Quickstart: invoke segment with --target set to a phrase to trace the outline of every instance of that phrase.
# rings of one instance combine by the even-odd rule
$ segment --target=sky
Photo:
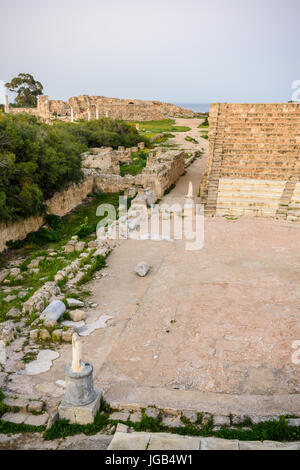
[[[83,94],[125,98],[155,99],[168,102],[195,103],[226,102],[280,102],[290,100],[292,95],[292,82],[300,79],[299,47],[300,43],[300,0],[88,0],[15,0],[11,2],[0,1],[1,22],[0,35],[1,45],[0,84],[10,80],[19,73],[30,73],[44,85],[44,93],[49,95],[51,99],[65,99]]]

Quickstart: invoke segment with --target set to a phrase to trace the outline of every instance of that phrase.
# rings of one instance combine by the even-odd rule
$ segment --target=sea
[[[208,103],[177,103],[177,102],[173,104],[175,104],[178,106],[182,107],[182,108],[191,110],[195,112],[208,112],[210,107],[210,104]]]

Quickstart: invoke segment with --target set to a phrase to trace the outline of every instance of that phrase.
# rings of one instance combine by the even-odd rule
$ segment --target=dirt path
[[[191,130],[187,132],[177,132],[179,133],[172,132],[176,137],[169,139],[169,142],[178,145],[178,148],[181,148],[188,152],[189,151],[201,150],[203,149],[208,150],[208,140],[201,137],[201,131],[205,131],[208,129],[203,128],[201,129],[197,127],[203,122],[203,119],[191,118],[192,119],[181,118],[177,118],[175,125],[180,126],[186,126],[191,128]],[[191,137],[197,140],[198,144],[192,143],[194,142],[189,142],[184,139],[187,137]]]

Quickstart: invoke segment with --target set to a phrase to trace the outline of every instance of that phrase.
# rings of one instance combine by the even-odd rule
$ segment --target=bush
[[[71,182],[78,182],[82,179],[81,162],[81,153],[87,148],[77,141],[73,135],[62,128],[41,123],[36,117],[24,114],[18,115],[0,115],[0,220],[13,220],[19,217],[26,217],[42,213],[44,209],[44,200],[52,196],[55,192],[63,189]]]
[[[134,126],[123,121],[111,119],[103,119],[91,121],[82,121],[75,123],[55,122],[51,125],[40,122],[37,117],[26,114],[13,115],[0,113],[0,222],[14,220],[20,217],[24,218],[43,213],[45,209],[44,201],[52,196],[55,192],[60,191],[70,184],[79,182],[83,176],[81,166],[81,154],[90,147],[110,146],[114,148],[121,146],[129,147],[136,146],[138,142],[143,141],[149,146],[149,139],[141,137]]]

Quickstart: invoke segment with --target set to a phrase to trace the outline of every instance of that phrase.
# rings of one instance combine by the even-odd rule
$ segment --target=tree
[[[38,80],[37,82],[31,74],[20,73],[19,75],[11,80],[11,82],[6,83],[5,86],[8,90],[17,94],[15,101],[18,106],[23,107],[29,107],[37,105],[37,96],[43,94],[43,86]]]

